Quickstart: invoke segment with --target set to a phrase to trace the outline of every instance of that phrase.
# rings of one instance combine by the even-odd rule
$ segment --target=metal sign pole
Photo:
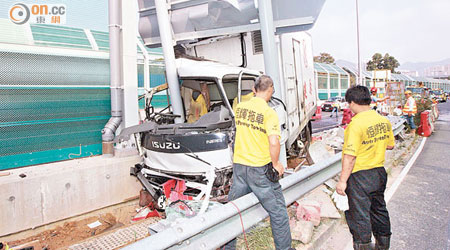
[[[176,66],[175,57],[173,46],[172,32],[172,28],[168,14],[167,3],[165,0],[155,0],[155,4],[161,42],[163,50],[168,86],[169,84],[170,99],[174,115],[180,115],[180,117],[175,119],[175,123],[184,123],[184,113],[181,96]]]
[[[272,77],[274,84],[274,89],[275,91],[274,96],[282,100],[283,96],[281,92],[281,80],[279,68],[279,61],[278,50],[275,41],[275,36],[274,32],[275,30],[273,22],[272,2],[265,0],[258,0],[259,16],[261,28],[261,32],[263,48],[264,62],[265,70],[266,74]],[[287,167],[286,149],[285,144],[282,144],[280,150],[280,155],[279,160],[283,165],[283,166]]]

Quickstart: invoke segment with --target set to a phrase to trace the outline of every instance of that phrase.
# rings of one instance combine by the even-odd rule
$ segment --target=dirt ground
[[[137,214],[136,210],[139,206],[137,201],[118,206],[112,209],[109,209],[88,217],[84,216],[78,219],[74,217],[72,220],[57,224],[53,228],[43,231],[30,229],[32,236],[27,236],[22,239],[7,241],[9,247],[15,247],[19,249],[33,246],[35,250],[45,249],[49,250],[60,249],[64,249],[69,246],[83,241],[91,237],[99,235],[103,233],[112,231],[138,222],[133,222],[131,219]],[[102,224],[92,229],[87,225],[98,221]],[[32,232],[34,231],[41,231],[34,234]]]

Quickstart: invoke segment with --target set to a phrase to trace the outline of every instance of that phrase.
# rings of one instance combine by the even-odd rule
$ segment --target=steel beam
[[[174,51],[173,47],[174,43],[172,36],[172,28],[169,17],[166,0],[155,0],[155,5],[157,12],[157,17],[164,56],[164,60],[166,69],[166,73],[167,81],[169,85],[170,99],[174,115],[179,115],[179,117],[175,119],[175,123],[184,123],[184,111],[181,97],[180,88],[177,71]]]

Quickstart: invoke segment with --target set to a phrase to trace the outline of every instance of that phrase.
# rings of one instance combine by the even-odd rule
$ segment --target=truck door
[[[298,83],[298,93],[301,105],[300,115],[301,119],[301,127],[303,128],[309,120],[316,110],[316,106],[317,86],[315,82],[314,75],[312,51],[311,38],[307,34],[302,34],[299,40],[293,39],[294,47],[294,56],[296,79]]]
[[[296,93],[298,97],[298,101],[300,108],[298,111],[299,115],[300,121],[304,119],[305,117],[305,98],[304,91],[306,90],[303,85],[302,71],[301,54],[301,45],[299,41],[294,39],[293,38],[293,42],[294,64],[294,75],[297,88],[297,89]]]
[[[292,140],[295,140],[299,132],[300,128],[300,122],[301,116],[300,118],[299,101],[300,103],[298,92],[299,84],[296,77],[296,72],[295,63],[294,61],[290,61],[284,62],[285,77],[286,85],[286,99],[287,111],[288,119],[289,143],[292,143]]]

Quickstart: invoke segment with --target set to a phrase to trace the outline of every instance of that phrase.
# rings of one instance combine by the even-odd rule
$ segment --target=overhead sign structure
[[[260,29],[257,1],[253,0],[182,0],[178,1],[174,1],[169,8],[170,18],[173,31],[173,39],[178,44],[196,41],[200,38],[240,33],[258,30]],[[308,30],[312,28],[323,6],[325,0],[272,0],[272,4],[275,33],[278,34]],[[139,24],[139,32],[145,44],[150,47],[161,47],[161,42],[160,35],[154,0],[138,0],[140,17]]]

